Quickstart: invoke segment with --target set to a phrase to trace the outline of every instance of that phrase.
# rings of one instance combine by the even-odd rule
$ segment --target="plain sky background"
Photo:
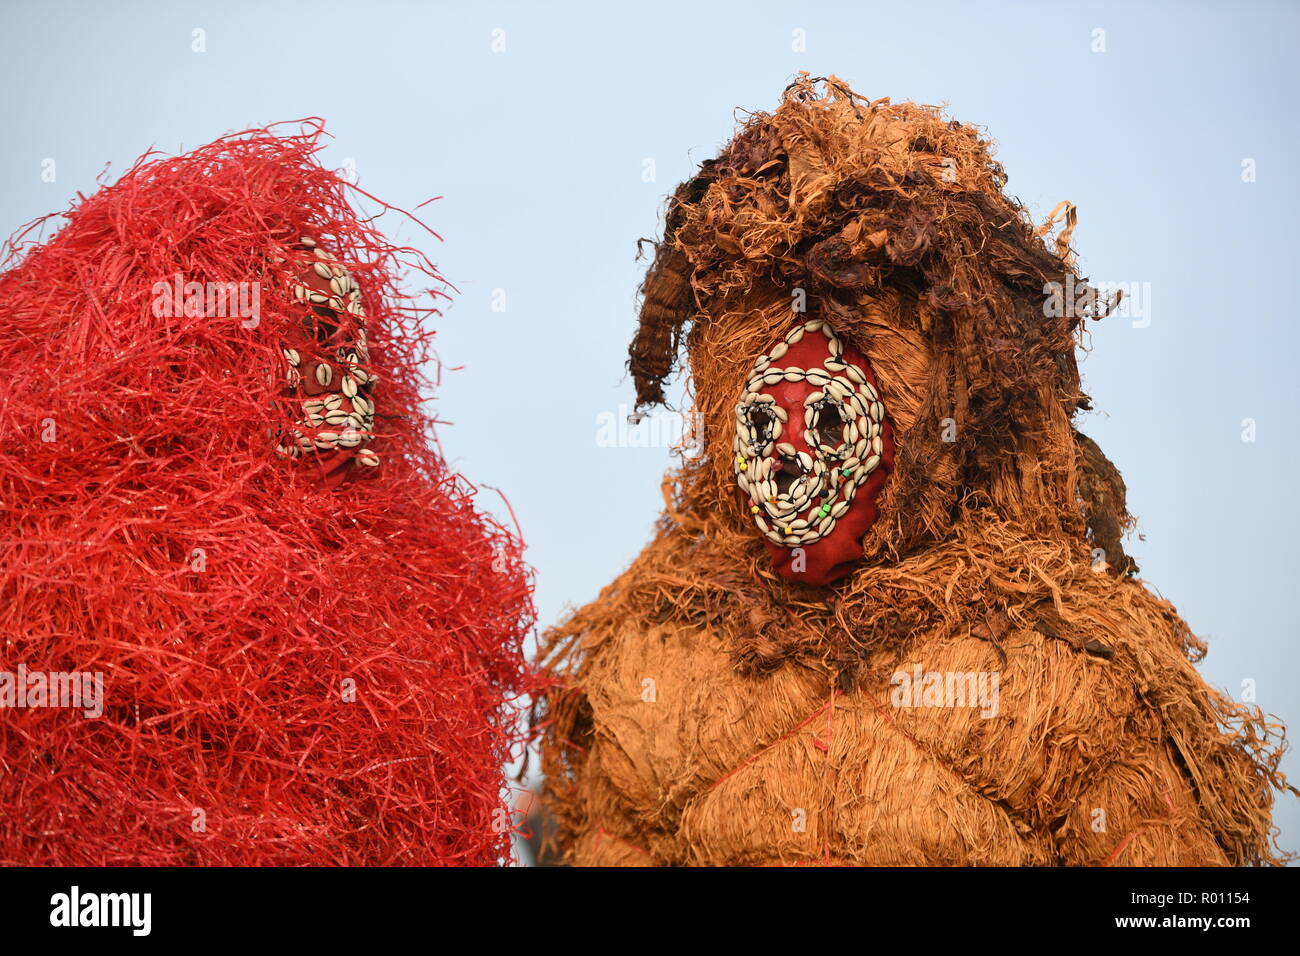
[[[175,153],[232,131],[316,114],[335,138],[322,157],[327,166],[354,166],[362,188],[407,209],[438,195],[419,215],[446,240],[440,244],[394,216],[383,219],[391,236],[421,245],[460,291],[438,327],[444,375],[432,405],[447,422],[439,437],[453,464],[475,482],[500,488],[514,505],[530,548],[542,626],[596,595],[648,541],[670,452],[664,447],[600,447],[598,418],[625,415],[633,393],[623,370],[644,263],[635,261],[636,239],[658,235],[664,197],[729,138],[740,110],[772,109],[796,72],[837,73],[863,95],[944,104],[956,118],[983,126],[995,138],[1014,193],[1041,219],[1062,198],[1077,202],[1081,220],[1073,240],[1089,276],[1148,290],[1146,318],[1113,317],[1095,328],[1083,375],[1098,410],[1081,423],[1123,471],[1141,537],[1129,544],[1146,578],[1211,643],[1203,674],[1238,699],[1251,681],[1260,704],[1300,732],[1300,655],[1297,651],[1297,437],[1295,261],[1300,138],[1296,123],[1298,7],[1284,3],[532,3],[223,3],[5,2],[0,58],[9,68],[0,115],[0,233],[66,205],[112,162],[112,179],[150,146]],[[1284,849],[1300,849],[1300,800],[1281,797],[1276,812]],[[55,160],[55,182],[41,180],[44,160]],[[1253,160],[1255,182],[1243,182],[1243,161]],[[1243,441],[1243,420],[1253,420],[1255,441]]]

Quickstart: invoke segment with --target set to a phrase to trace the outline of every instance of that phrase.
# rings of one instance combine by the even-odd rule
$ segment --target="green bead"
[[[845,468],[841,470],[841,475],[845,477],[850,477],[853,472],[853,468]]]

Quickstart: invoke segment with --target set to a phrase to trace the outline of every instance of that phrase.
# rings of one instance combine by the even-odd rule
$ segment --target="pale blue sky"
[[[1143,538],[1130,545],[1146,577],[1211,644],[1203,673],[1236,696],[1253,679],[1260,703],[1300,731],[1296,558],[1300,522],[1292,505],[1299,400],[1293,387],[1298,325],[1289,289],[1297,254],[1296,7],[1283,3],[641,3],[313,3],[7,3],[0,57],[11,68],[0,115],[0,232],[90,193],[105,162],[119,172],[149,146],[177,152],[247,126],[320,114],[334,137],[326,163],[354,163],[363,188],[407,208],[441,194],[421,215],[446,239],[442,245],[390,219],[397,236],[423,246],[461,292],[440,326],[440,353],[450,372],[433,404],[447,421],[440,440],[458,469],[510,496],[531,548],[543,625],[555,622],[565,604],[586,602],[637,554],[659,509],[666,449],[599,447],[596,418],[632,400],[622,369],[643,265],[634,261],[636,238],[657,235],[664,194],[730,137],[736,109],[770,109],[797,70],[839,74],[863,94],[947,104],[955,117],[988,127],[1010,176],[1009,189],[1041,217],[1064,197],[1080,206],[1075,245],[1094,280],[1150,284],[1149,326],[1121,317],[1098,326],[1083,373],[1098,410],[1083,425],[1122,469]],[[1276,814],[1286,848],[1300,849],[1300,800],[1283,799]],[[527,410],[514,404],[524,387],[546,396]],[[56,160],[56,182],[41,181],[42,161]],[[206,52],[192,52],[194,29],[205,30]],[[1244,159],[1255,160],[1256,182],[1242,182]],[[1255,420],[1256,441],[1241,441],[1245,418]],[[1105,52],[1092,52],[1095,29],[1105,30]],[[804,30],[806,52],[792,50],[793,31]],[[492,310],[495,289],[505,290],[505,312]],[[656,181],[644,182],[645,159],[654,160]]]

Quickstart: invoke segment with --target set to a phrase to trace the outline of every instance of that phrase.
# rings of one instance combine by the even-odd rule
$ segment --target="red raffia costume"
[[[16,238],[4,267],[5,391],[0,462],[0,672],[102,674],[103,714],[97,718],[29,695],[0,709],[0,864],[493,864],[511,852],[502,768],[519,741],[517,696],[525,680],[520,644],[532,621],[531,582],[518,539],[475,508],[474,489],[444,465],[421,401],[432,333],[394,278],[406,264],[441,282],[430,263],[389,243],[348,205],[348,184],[318,164],[319,126],[298,135],[241,133],[177,158],[146,156],[120,180],[75,204],[58,233],[40,245]]]

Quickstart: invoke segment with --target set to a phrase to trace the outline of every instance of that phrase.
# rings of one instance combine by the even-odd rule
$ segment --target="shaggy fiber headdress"
[[[1050,250],[1018,204],[1002,192],[1006,177],[975,130],[916,104],[865,103],[832,79],[822,98],[807,78],[788,89],[782,110],[754,118],[717,159],[708,161],[670,200],[666,231],[644,285],[640,326],[629,353],[639,406],[659,403],[685,337],[701,412],[710,421],[733,401],[746,367],[790,321],[793,302],[826,319],[863,350],[890,384],[888,409],[899,433],[899,456],[881,507],[889,527],[872,535],[875,553],[897,556],[951,533],[958,503],[986,505],[1050,533],[1084,534],[1087,516],[1114,572],[1131,570],[1116,531],[1126,524],[1122,483],[1096,448],[1072,430],[1072,416],[1090,403],[1082,391],[1074,355],[1082,320],[1101,316],[1068,309],[1044,313],[1044,285],[1072,278],[1080,291],[1088,286],[1071,268],[1068,244],[1074,213]],[[713,490],[729,495],[728,457],[719,447]],[[1081,514],[1076,485],[1085,471],[1092,494]]]

